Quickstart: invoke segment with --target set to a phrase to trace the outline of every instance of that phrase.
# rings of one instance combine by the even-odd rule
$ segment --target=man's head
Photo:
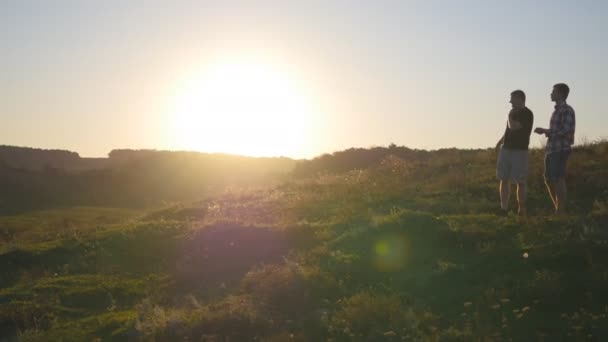
[[[511,102],[513,108],[520,109],[524,107],[525,107],[526,96],[524,92],[521,90],[514,90],[510,95],[510,104]]]
[[[551,100],[555,102],[564,101],[566,100],[569,94],[570,89],[569,89],[568,85],[567,85],[563,83],[558,83],[553,86],[553,90],[551,94]]]

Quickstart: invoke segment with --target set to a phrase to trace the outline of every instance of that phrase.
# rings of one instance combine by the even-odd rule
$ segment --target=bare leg
[[[525,216],[527,215],[526,202],[527,192],[527,188],[525,184],[518,184],[517,187],[517,192],[518,210],[518,214],[521,216]]]
[[[501,179],[499,189],[500,193],[501,207],[504,211],[508,210],[509,205],[510,191],[510,182],[508,181],[502,181]]]
[[[556,210],[556,214],[560,215],[565,213],[566,201],[566,197],[567,193],[565,180],[566,179],[562,178],[555,185],[555,190],[554,195],[555,193]]]
[[[548,192],[555,210],[557,210],[557,204],[555,194],[555,183],[550,181],[545,181],[547,188]]]

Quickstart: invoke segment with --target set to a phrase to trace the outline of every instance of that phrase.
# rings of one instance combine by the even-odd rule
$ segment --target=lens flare
[[[373,262],[376,269],[382,272],[394,272],[403,269],[407,262],[410,250],[410,245],[406,237],[400,234],[389,234],[380,238],[375,241],[373,248],[374,255]]]

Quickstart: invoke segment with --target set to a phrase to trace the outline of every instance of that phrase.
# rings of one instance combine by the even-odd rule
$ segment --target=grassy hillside
[[[0,337],[24,341],[141,340],[249,341],[399,341],[604,340],[608,338],[608,181],[608,142],[579,147],[572,155],[569,172],[569,215],[557,218],[550,216],[551,206],[542,182],[542,151],[532,151],[528,218],[494,216],[499,201],[494,173],[496,156],[493,150],[469,150],[415,151],[398,147],[346,151],[299,163],[290,177],[270,186],[229,186],[221,193],[146,209],[119,207],[65,207],[0,216]]]

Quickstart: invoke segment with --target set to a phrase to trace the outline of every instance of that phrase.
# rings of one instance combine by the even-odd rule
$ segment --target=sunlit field
[[[494,176],[495,150],[465,150],[418,151],[396,146],[345,151],[294,164],[290,170],[270,177],[234,179],[228,184],[203,190],[193,196],[171,178],[172,170],[183,165],[183,157],[173,160],[141,159],[136,170],[141,177],[114,180],[106,190],[116,196],[87,195],[87,187],[64,190],[81,205],[66,204],[58,207],[44,202],[55,190],[46,188],[46,197],[39,197],[36,207],[21,206],[0,217],[0,335],[5,340],[35,341],[132,340],[263,341],[505,341],[605,340],[608,336],[608,250],[606,228],[608,182],[601,174],[608,166],[608,145],[604,142],[576,148],[571,163],[569,215],[553,218],[542,180],[542,151],[531,152],[529,218],[493,215],[499,201]],[[177,194],[142,180],[162,169],[166,181],[181,188]],[[148,200],[126,205],[117,200],[126,194],[145,193]],[[19,175],[33,179],[43,172],[48,181],[60,176],[43,170]],[[3,169],[4,178],[15,174]],[[216,175],[204,182],[218,182]]]

